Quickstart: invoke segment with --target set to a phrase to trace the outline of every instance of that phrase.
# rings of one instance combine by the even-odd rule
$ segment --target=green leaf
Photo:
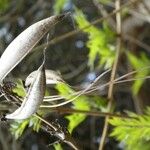
[[[63,147],[62,149],[61,144],[54,144],[54,146],[55,150],[63,150]]]
[[[86,43],[86,45],[89,50],[89,54],[88,56],[89,60],[88,64],[92,70],[93,68],[94,70],[94,64],[97,57],[99,57],[99,66],[103,66],[103,64],[105,69],[106,69],[111,67],[114,60],[115,53],[114,49],[115,50],[114,46],[111,44],[114,38],[114,34],[107,25],[105,21],[103,24],[103,28],[98,28],[90,24],[90,22],[88,22],[86,18],[82,12],[76,8],[75,15],[75,19],[79,28],[79,29],[83,29],[85,27],[90,26],[82,31],[88,34],[88,40]]]
[[[132,66],[135,70],[139,70],[137,69],[142,68],[149,65],[150,63],[150,61],[148,57],[143,53],[142,52],[140,56],[139,57],[139,58],[132,54],[133,53],[128,52],[127,55],[130,62]],[[134,95],[138,94],[138,93],[144,82],[144,80],[136,80],[133,85],[132,88]],[[147,68],[147,70],[144,70],[139,72],[134,76],[135,78],[146,77],[149,73],[150,72]]]
[[[22,135],[28,124],[28,120],[21,121],[19,120],[20,121],[15,121],[11,124],[10,129],[11,133],[15,136],[15,139],[17,139]]]
[[[12,124],[11,122],[10,129],[11,132],[15,137],[17,140],[21,135],[22,137],[22,135],[27,127],[32,127],[34,131],[38,132],[40,128],[41,122],[37,117],[33,116],[33,117],[28,118],[30,119],[20,120],[15,120]]]
[[[130,119],[120,118],[113,117],[113,118],[109,120],[110,124],[114,126],[114,128],[110,136],[111,136],[115,137],[118,141],[123,142],[124,142],[127,150],[133,150],[131,149],[138,150],[142,149],[145,150],[149,150],[150,144],[150,108],[148,108],[145,114],[141,116],[138,115],[134,113],[128,112],[128,115],[135,118]]]
[[[73,113],[75,114],[67,115],[66,117],[69,121],[68,129],[71,133],[72,132],[74,128],[78,126],[79,124],[85,120],[86,116],[85,114],[81,114]],[[78,97],[75,101],[72,102],[73,106],[74,109],[81,110],[90,110],[90,104],[88,102],[88,97],[84,96],[82,96]],[[59,94],[63,96],[68,100],[73,98],[74,97],[76,96],[71,96],[70,98],[70,94],[73,94],[75,91],[72,90],[68,85],[64,84],[58,84],[56,87],[56,88],[59,92]]]
[[[26,92],[23,85],[22,80],[18,80],[17,82],[17,86],[13,89],[13,92],[17,94],[18,96],[25,97],[26,96]]]
[[[69,121],[68,129],[71,133],[72,132],[74,128],[78,126],[79,124],[85,120],[86,116],[85,114],[79,114],[75,113],[67,116],[66,117]],[[77,99],[77,100],[73,102],[73,108],[79,110],[90,110],[90,107],[88,101],[87,103],[87,98],[84,96],[81,97]]]

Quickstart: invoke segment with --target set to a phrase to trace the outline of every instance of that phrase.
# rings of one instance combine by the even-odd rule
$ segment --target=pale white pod
[[[46,84],[48,85],[60,83],[64,83],[64,81],[61,77],[61,74],[57,73],[58,72],[51,70],[47,70],[46,68],[45,72],[46,76]],[[33,81],[34,78],[37,73],[37,69],[36,71],[34,71],[28,75],[28,76],[25,81],[25,85],[26,87],[30,86]]]
[[[40,106],[44,98],[45,92],[46,82],[45,73],[45,69],[43,63],[40,68],[38,70],[33,82],[30,87],[26,97],[25,98],[21,105],[17,110],[10,114],[7,114],[6,117],[8,119],[26,119],[28,118],[35,113],[36,113],[36,112]]]
[[[62,14],[64,15],[58,15],[47,18],[36,23],[32,25],[25,30],[14,39],[6,49],[2,55],[0,59],[0,84],[3,80],[12,69],[25,57],[40,40],[49,30],[50,28],[64,18],[66,14]]]

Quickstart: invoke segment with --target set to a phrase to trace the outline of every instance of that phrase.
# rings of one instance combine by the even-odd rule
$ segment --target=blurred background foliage
[[[93,25],[92,22],[109,14],[115,9],[115,0],[51,0],[0,0],[0,53],[2,54],[5,49],[12,40],[27,27],[36,22],[50,16],[70,11],[70,16],[65,19],[50,30],[50,42],[46,53],[46,68],[61,72],[63,78],[71,87],[66,84],[59,84],[55,87],[47,88],[47,94],[52,95],[59,94],[69,100],[71,94],[78,90],[84,89],[101,73],[107,69],[112,68],[116,53],[116,40],[118,36],[116,32],[116,26],[115,15],[109,17]],[[106,140],[105,150],[113,150],[132,149],[137,150],[141,149],[146,150],[150,149],[150,110],[148,106],[150,105],[150,100],[149,88],[150,84],[149,80],[139,80],[132,82],[127,82],[115,85],[114,90],[114,113],[126,114],[132,117],[127,119],[123,118],[111,117],[110,122],[111,126],[109,131],[110,135]],[[150,65],[150,49],[149,45],[150,41],[150,2],[145,0],[137,0],[136,4],[126,7],[122,11],[122,31],[121,36],[122,44],[116,76],[118,77],[134,70],[141,69]],[[5,122],[0,124],[0,149],[5,150],[41,150],[54,149],[58,150],[65,149],[71,149],[63,143],[59,144],[48,145],[58,140],[40,129],[41,123],[37,118],[32,117],[23,121],[15,121]],[[65,114],[58,110],[48,108],[38,110],[47,120],[52,121],[58,119],[61,124],[68,129],[74,138],[84,150],[94,150],[98,149],[99,143],[101,138],[104,122],[104,118],[99,116],[91,115],[84,113],[76,113],[68,114],[67,109]],[[7,80],[17,82],[17,87],[13,90],[20,96],[25,96],[23,82],[30,72],[37,69],[41,63],[42,52],[46,38],[45,36],[34,49],[9,75]],[[77,100],[66,106],[62,108],[70,108],[77,110],[107,112],[107,98],[108,88],[106,87],[79,97],[78,96]],[[136,78],[146,78],[149,74],[149,68],[141,70],[135,74],[128,77],[125,79]],[[0,105],[1,114],[15,109],[14,106],[7,105],[2,97]],[[105,77],[101,78],[97,85],[102,85],[111,79],[109,72]],[[74,30],[81,30],[67,38],[62,36]],[[122,0],[121,7],[130,1]],[[148,108],[144,111],[147,106]]]

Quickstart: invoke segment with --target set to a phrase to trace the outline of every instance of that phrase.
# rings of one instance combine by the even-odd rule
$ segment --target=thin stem
[[[58,129],[53,125],[47,121],[38,114],[37,113],[33,115],[43,122],[53,129],[55,131]]]
[[[69,146],[70,144],[70,148],[71,147],[75,150],[79,150],[78,146],[77,145],[73,139],[70,135],[71,134],[67,132],[67,133],[64,132],[60,130],[59,129],[58,127],[54,125],[47,121],[38,114],[36,113],[34,116],[41,120],[43,122],[51,128],[56,132],[55,135],[56,133],[56,137],[57,137],[61,140],[63,140],[63,142],[67,143]]]
[[[118,33],[117,39],[116,54],[115,59],[112,70],[111,75],[110,82],[111,82],[109,86],[108,95],[108,100],[109,100],[107,109],[109,110],[107,111],[111,111],[113,102],[113,90],[114,86],[113,82],[115,79],[115,77],[118,65],[120,53],[121,51],[121,13],[120,11],[116,13],[116,27],[117,35]],[[99,146],[99,150],[103,150],[104,148],[106,138],[108,130],[109,124],[109,116],[106,116],[104,125],[103,132],[101,138],[100,144]],[[121,8],[120,5],[120,0],[116,0],[115,4],[116,6],[116,10],[119,10]]]
[[[119,81],[115,80],[117,81],[114,80],[113,82],[114,86],[115,84],[119,84],[133,81],[140,80],[150,79],[150,76],[145,77],[133,78]],[[88,90],[81,95],[86,94],[87,94],[97,90],[102,89],[110,85],[111,83],[112,82],[108,82],[103,85],[94,87],[89,90]],[[55,104],[49,105],[42,105],[39,107],[44,108],[50,108],[59,107],[61,104],[61,106],[66,104],[71,103],[69,102],[73,100],[69,100],[67,101],[64,103],[62,102],[58,104],[53,105]],[[58,97],[54,98],[48,98],[43,101],[46,102],[51,102],[58,101],[66,98],[64,97],[62,97],[58,95]],[[82,92],[83,91],[80,91],[76,92],[70,95],[72,98],[72,96],[76,96]],[[69,97],[67,98],[69,99]]]
[[[52,108],[62,106],[74,101],[75,100],[89,90],[90,90],[91,87],[101,78],[107,73],[111,70],[109,69],[107,70],[97,77],[93,82],[94,83],[92,83],[88,86],[86,87],[88,88],[83,89],[85,90],[80,91],[78,95],[77,95],[73,98],[67,101],[57,104],[55,104],[47,107]],[[45,107],[46,107],[46,106],[45,105]]]
[[[49,96],[45,98],[44,96],[44,102],[51,102],[58,101],[66,98],[61,96],[57,95],[59,96],[52,98],[54,97]]]
[[[136,118],[135,117],[131,117],[126,115],[114,113],[106,112],[94,111],[80,110],[70,108],[66,108],[61,107],[57,108],[52,108],[52,111],[55,112],[62,114],[66,114],[75,113],[84,114],[90,116],[104,117],[108,116],[112,117],[125,118],[130,118],[128,119],[132,118]],[[44,107],[43,107],[44,109],[46,108]]]

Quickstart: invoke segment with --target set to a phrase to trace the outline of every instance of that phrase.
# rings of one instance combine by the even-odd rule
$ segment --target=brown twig
[[[67,114],[70,113],[68,114],[72,113],[76,113],[83,114],[91,116],[104,117],[108,116],[112,117],[125,118],[129,118],[130,119],[135,117],[131,117],[126,115],[113,113],[106,112],[94,111],[79,110],[75,109],[67,108],[59,107],[57,108],[52,108],[52,110],[57,112],[61,114],[65,114],[63,113]]]
[[[38,114],[36,113],[34,116],[41,120],[43,122],[50,127],[50,134],[54,135],[55,136],[61,140],[62,141],[69,145],[75,150],[79,150],[79,149],[76,143],[72,137],[71,136],[69,132],[67,132],[69,131],[63,128],[57,123],[58,124],[54,123],[56,124],[53,123],[53,124],[47,121],[42,117]],[[47,131],[49,131],[48,128]]]
[[[122,33],[122,39],[124,39],[139,46],[143,48],[149,52],[150,50],[150,46],[142,42],[137,39],[136,39],[130,35],[125,33],[125,31],[123,35]],[[105,17],[109,15],[108,13],[103,6],[103,5],[100,4],[97,0],[93,0],[93,2],[98,9],[100,13],[101,13],[103,17]],[[116,26],[114,21],[110,16],[107,20],[110,26],[114,29],[115,29],[115,25]],[[146,5],[143,1],[143,5],[145,6]]]
[[[107,109],[109,110],[107,111],[111,111],[113,102],[113,89],[114,85],[113,82],[115,79],[115,75],[117,70],[119,59],[120,54],[121,50],[121,13],[120,11],[116,13],[116,31],[118,36],[117,37],[116,54],[114,63],[112,69],[110,81],[112,83],[109,85],[108,96],[108,100],[109,100]],[[101,138],[100,144],[99,146],[99,150],[103,150],[107,134],[109,125],[109,118],[111,117],[107,116],[106,116],[104,125],[103,132]],[[116,10],[119,10],[120,8],[120,0],[116,0],[115,4],[116,6]]]

